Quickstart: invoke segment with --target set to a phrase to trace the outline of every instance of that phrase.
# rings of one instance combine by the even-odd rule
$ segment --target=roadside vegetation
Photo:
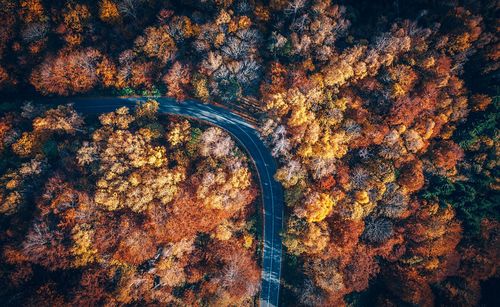
[[[4,114],[2,118],[0,195],[2,272],[2,302],[8,305],[49,305],[158,304],[192,305],[198,302],[210,305],[252,304],[260,283],[260,270],[257,263],[254,216],[257,191],[246,158],[228,134],[218,128],[203,126],[180,118],[157,115],[157,102],[150,101],[132,110],[122,108],[95,118],[84,118],[67,105],[47,109],[27,104],[17,111]]]
[[[320,306],[364,305],[393,306],[498,306],[499,267],[499,77],[498,2],[490,0],[378,0],[266,0],[110,0],[88,1],[0,0],[0,95],[10,101],[41,97],[108,95],[170,96],[178,100],[192,98],[225,106],[253,118],[280,167],[274,177],[285,187],[284,259],[281,298],[283,305]],[[262,227],[250,219],[258,190],[247,161],[224,131],[173,118],[159,120],[152,102],[135,110],[121,109],[93,120],[83,118],[66,105],[43,111],[38,104],[5,103],[0,107],[1,199],[3,256],[0,294],[17,302],[38,299],[74,303],[77,297],[84,302],[246,305],[259,289],[253,232]],[[236,270],[233,281],[224,280],[223,271]]]

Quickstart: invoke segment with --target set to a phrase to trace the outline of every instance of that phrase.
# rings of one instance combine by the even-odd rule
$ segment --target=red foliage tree
[[[202,289],[200,294],[212,304],[221,305],[240,305],[244,302],[249,302],[258,290],[260,275],[260,270],[255,264],[250,253],[242,247],[235,244],[234,241],[228,242],[222,242],[218,241],[210,244],[207,255],[207,260],[211,268],[220,268],[212,271],[212,277],[209,281],[202,284]]]
[[[423,186],[425,182],[424,183],[423,165],[420,160],[415,160],[404,163],[400,170],[400,175],[398,179],[398,183],[406,189],[410,193],[420,190]]]
[[[455,167],[458,161],[462,159],[464,154],[462,149],[457,144],[452,141],[448,140],[436,144],[433,149],[431,154],[431,158],[434,165],[439,169],[447,171]]]
[[[178,100],[182,100],[186,98],[187,94],[187,88],[191,81],[191,77],[189,69],[186,65],[184,65],[179,62],[175,62],[169,70],[167,74],[163,76],[163,81],[167,86],[167,95],[173,97]]]
[[[34,70],[30,78],[32,84],[36,90],[44,94],[48,94],[67,95],[85,92],[93,88],[98,83],[98,75],[96,69],[97,65],[103,58],[102,54],[98,51],[94,49],[89,48],[80,51],[76,51],[68,53],[61,52],[58,56],[46,59],[41,65]]]
[[[112,255],[113,259],[118,260],[133,265],[138,265],[154,256],[157,251],[156,244],[153,240],[142,228],[140,224],[134,219],[126,215],[116,216],[108,212],[107,216],[101,216],[104,220],[100,221],[96,227],[94,244],[99,253]]]
[[[379,271],[379,266],[375,258],[370,249],[365,246],[360,244],[353,253],[357,256],[352,257],[350,262],[343,271],[344,281],[349,293],[353,291],[360,292],[368,288],[369,283],[370,279],[376,275]]]

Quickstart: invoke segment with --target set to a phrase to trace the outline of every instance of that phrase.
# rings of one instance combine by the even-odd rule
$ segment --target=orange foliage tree
[[[100,76],[97,70],[98,65],[106,59],[100,52],[94,49],[89,48],[84,50],[67,53],[61,53],[57,56],[53,58],[49,58],[33,71],[30,80],[33,86],[39,91],[44,94],[48,94],[67,95],[80,93],[88,91],[95,87],[98,83]]]

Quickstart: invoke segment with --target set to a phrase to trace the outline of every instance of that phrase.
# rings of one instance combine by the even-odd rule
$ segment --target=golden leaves
[[[221,10],[219,13],[218,17],[216,19],[215,24],[219,26],[220,25],[229,23],[231,21],[231,17],[228,12],[224,11],[226,10]]]
[[[69,46],[76,46],[81,44],[83,40],[83,35],[85,28],[85,24],[91,15],[89,10],[86,5],[78,4],[74,5],[68,4],[66,12],[63,15],[63,22],[66,28],[66,32],[64,38]]]
[[[26,157],[32,154],[33,151],[36,145],[37,147],[38,145],[37,139],[35,133],[23,132],[21,138],[16,141],[12,146],[13,152],[22,157]]]
[[[60,131],[72,134],[74,133],[82,127],[84,123],[82,117],[79,116],[71,106],[59,106],[55,109],[51,109],[45,112],[45,113],[42,117],[38,117],[33,120],[33,124],[34,132],[54,131]]]
[[[177,50],[175,42],[164,27],[150,27],[145,30],[145,35],[138,38],[135,43],[137,47],[141,49],[147,56],[157,58],[164,64],[172,60]]]
[[[95,261],[97,250],[92,247],[92,240],[93,232],[88,224],[78,224],[73,228],[71,236],[74,243],[71,249],[71,253],[74,255],[75,259],[72,266],[79,267],[85,266]]]
[[[335,203],[329,194],[323,193],[314,193],[308,197],[304,206],[305,207],[297,207],[296,212],[297,216],[306,218],[309,223],[320,222],[322,221],[331,213]]]
[[[180,122],[171,123],[169,126],[169,130],[167,133],[166,137],[171,146],[176,147],[190,140],[191,136],[191,128],[189,122],[186,120],[184,120]]]
[[[35,22],[42,20],[44,17],[44,8],[42,2],[39,0],[22,0],[20,3],[22,9],[21,12],[21,16],[22,14],[24,20],[28,23]]]
[[[116,22],[120,20],[120,15],[117,4],[114,2],[110,0],[102,0],[99,7],[100,11],[99,12],[99,18],[105,22],[112,23]]]
[[[86,145],[79,150],[79,163],[87,163],[94,160],[99,160],[99,176],[95,198],[96,203],[109,210],[115,210],[123,208],[129,208],[137,213],[145,210],[151,205],[158,203],[165,205],[171,201],[178,191],[178,184],[185,179],[185,169],[180,166],[171,170],[167,166],[167,152],[164,146],[154,145],[153,141],[156,137],[156,133],[151,129],[142,127],[135,132],[126,130],[132,122],[140,118],[154,119],[158,108],[158,103],[154,101],[149,101],[136,109],[136,117],[129,114],[128,108],[121,108],[113,112],[101,115],[100,119],[104,127],[94,132],[94,140],[97,144]],[[112,127],[119,128],[112,131]]]
[[[210,95],[207,82],[207,79],[200,77],[196,78],[194,78],[192,83],[195,97],[196,97],[204,101],[208,101]]]
[[[103,114],[99,116],[99,119],[102,125],[107,126],[114,126],[120,129],[127,129],[130,123],[134,121],[134,120],[133,116],[129,114],[129,109],[126,107],[122,107],[112,112]]]

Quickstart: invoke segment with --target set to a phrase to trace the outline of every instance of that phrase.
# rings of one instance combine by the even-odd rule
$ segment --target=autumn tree
[[[440,142],[433,150],[432,153],[432,158],[431,158],[435,165],[438,170],[448,171],[454,168],[457,162],[462,159],[463,155],[462,149],[456,144],[451,141]]]
[[[113,1],[109,0],[103,0],[100,2],[99,11],[99,15],[100,19],[104,21],[104,22],[113,23],[119,22],[121,18],[120,13],[119,7],[117,3]]]
[[[423,164],[418,160],[414,161],[411,161],[405,164],[401,169],[401,173],[398,179],[399,184],[410,192],[414,192],[419,190],[423,187],[424,183]]]
[[[214,258],[210,258],[207,260],[218,262],[222,269],[213,272],[214,276],[209,282],[202,284],[202,293],[208,298],[210,303],[224,305],[238,303],[242,304],[249,303],[252,297],[257,293],[260,276],[258,268],[256,267],[247,251],[236,245],[228,243],[216,242],[209,248],[217,251]]]
[[[76,4],[68,3],[65,8],[63,12],[63,21],[58,30],[62,34],[64,39],[69,47],[75,47],[79,45],[83,42],[85,32],[88,31],[89,21],[91,14],[90,10],[88,6],[83,4]]]
[[[84,50],[67,53],[62,53],[52,58],[48,58],[39,66],[34,70],[29,80],[37,90],[46,95],[51,94],[63,95],[65,96],[85,92],[95,87],[98,83],[101,77],[99,73],[105,73],[101,71],[98,72],[97,67],[106,59],[100,52],[94,49],[89,48]]]
[[[144,36],[138,37],[135,41],[135,48],[140,51],[144,53],[146,56],[158,59],[163,65],[164,65],[173,60],[177,49],[174,41],[168,32],[166,28],[155,28],[152,27],[145,29]]]
[[[255,88],[256,83],[261,71],[260,59],[258,53],[258,45],[262,38],[259,32],[253,27],[250,19],[246,16],[231,16],[230,11],[220,10],[213,23],[208,22],[200,26],[199,33],[193,43],[195,50],[201,55],[203,59],[198,67],[201,74],[201,78],[202,82],[206,82],[205,89],[211,95],[223,101],[230,101],[239,98],[244,93],[251,93],[251,90]]]
[[[134,120],[134,116],[130,114],[128,109],[124,107],[112,113],[101,115],[100,120],[103,127],[95,132],[93,138],[95,143],[89,143],[80,149],[79,162],[82,166],[91,163],[98,163],[99,167],[97,184],[98,188],[95,197],[96,203],[109,210],[115,210],[123,208],[129,208],[137,212],[145,211],[152,203],[157,201],[164,205],[170,202],[178,190],[177,184],[183,180],[185,176],[183,168],[169,169],[167,165],[166,148],[161,146],[156,146],[151,142],[158,137],[151,129],[141,128],[133,132],[127,129]]]
[[[168,90],[167,95],[175,98],[178,100],[184,100],[187,96],[187,91],[191,82],[191,74],[189,68],[185,65],[178,62],[175,62],[169,70],[167,74],[165,74],[162,80],[167,86]]]

